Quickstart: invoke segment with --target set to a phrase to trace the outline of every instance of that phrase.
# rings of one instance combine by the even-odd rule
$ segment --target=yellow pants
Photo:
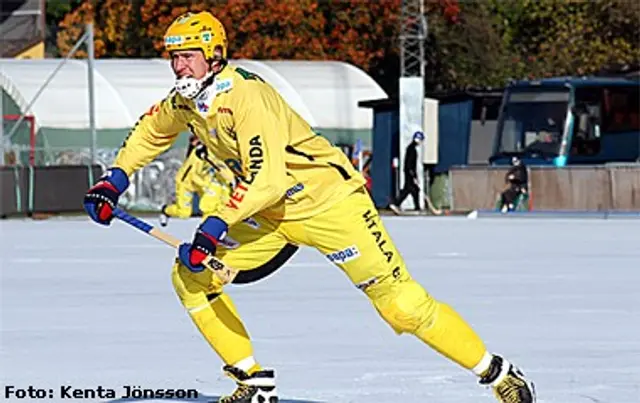
[[[271,271],[281,265],[292,255],[296,245],[307,245],[315,248],[325,255],[329,261],[339,267],[356,287],[366,294],[379,314],[398,334],[407,333],[414,335],[445,356],[467,369],[475,369],[481,361],[486,361],[486,350],[482,341],[470,327],[451,307],[432,298],[410,275],[400,254],[386,231],[368,194],[363,189],[355,192],[326,211],[311,218],[297,221],[274,222],[260,217],[231,227],[224,247],[218,249],[217,257],[233,267],[250,270],[239,274],[251,277],[251,273]],[[201,333],[226,364],[234,365],[254,355],[248,334],[229,296],[225,294],[218,279],[208,271],[193,273],[177,262],[173,271],[173,281],[177,294]]]

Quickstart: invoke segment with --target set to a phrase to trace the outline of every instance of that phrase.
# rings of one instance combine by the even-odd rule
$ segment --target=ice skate
[[[236,381],[237,385],[236,389],[231,395],[221,397],[218,403],[278,403],[277,391],[275,385],[275,374],[273,370],[262,370],[249,375],[245,372],[235,367],[227,365],[223,368],[226,374]]]
[[[524,374],[516,367],[501,357],[494,354],[491,364],[489,368],[480,380],[480,384],[490,386],[499,402],[504,403],[535,403],[536,401],[534,384],[525,378]]]

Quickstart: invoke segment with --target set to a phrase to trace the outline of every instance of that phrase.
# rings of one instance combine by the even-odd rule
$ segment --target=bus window
[[[613,87],[605,88],[603,92],[602,123],[602,128],[605,133],[627,132],[640,131],[640,91],[638,87]]]
[[[601,138],[600,134],[602,131],[601,127],[602,105],[602,89],[593,87],[577,88],[575,94],[574,123],[573,128],[570,154],[573,156],[593,156],[599,154],[601,147]]]
[[[535,88],[535,89],[511,89],[507,101],[502,112],[499,126],[497,144],[497,154],[509,154],[518,153],[531,156],[541,156],[545,158],[552,158],[558,155],[560,149],[562,133],[569,100],[569,91],[563,88],[551,90]]]

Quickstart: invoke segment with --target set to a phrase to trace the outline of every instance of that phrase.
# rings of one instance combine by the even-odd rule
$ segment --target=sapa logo
[[[357,247],[354,245],[339,251],[330,253],[325,256],[333,263],[345,263],[356,258],[360,256],[360,253]]]
[[[231,89],[232,85],[232,80],[228,79],[225,80],[215,81],[215,92],[217,93],[225,91]]]
[[[165,45],[178,45],[183,43],[185,41],[184,40],[183,36],[179,35],[172,35],[174,36],[169,36],[165,37]]]
[[[286,192],[286,197],[289,198],[290,198],[295,194],[302,191],[304,188],[304,184],[300,183],[299,183],[289,188]]]

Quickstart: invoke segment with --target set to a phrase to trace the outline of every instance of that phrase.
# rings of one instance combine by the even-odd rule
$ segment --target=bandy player
[[[212,156],[226,164],[236,177],[236,184],[225,205],[214,215],[206,216],[196,230],[192,242],[181,245],[172,273],[175,290],[199,331],[224,363],[224,370],[238,385],[233,393],[220,399],[222,403],[278,402],[274,370],[265,368],[256,360],[249,335],[229,296],[224,292],[221,281],[201,264],[207,255],[214,255],[228,265],[242,270],[246,278],[256,279],[284,264],[301,245],[312,246],[328,257],[370,301],[379,314],[398,334],[409,333],[479,378],[479,383],[491,387],[499,401],[505,403],[528,403],[536,401],[533,384],[511,363],[502,357],[488,352],[482,340],[450,306],[433,298],[411,276],[404,261],[387,232],[365,188],[365,180],[342,152],[316,133],[283,99],[272,87],[258,76],[227,62],[227,38],[223,25],[208,12],[181,15],[168,28],[164,40],[176,78],[175,89],[139,120],[104,177],[85,195],[84,205],[91,218],[101,224],[109,224],[119,197],[128,187],[130,175],[169,148],[181,132],[189,130],[199,138]]]

